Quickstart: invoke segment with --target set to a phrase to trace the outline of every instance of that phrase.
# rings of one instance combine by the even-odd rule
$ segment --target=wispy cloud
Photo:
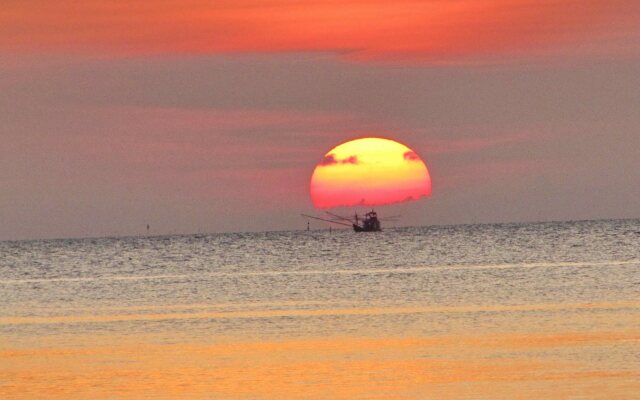
[[[454,168],[441,177],[438,183],[439,190],[447,191],[453,188],[476,186],[481,186],[489,184],[504,184],[514,178],[526,176],[533,174],[540,174],[550,169],[558,167],[557,163],[546,160],[496,160],[475,163]]]
[[[308,2],[289,0],[223,0],[212,2],[202,0],[180,1],[139,1],[118,2],[99,0],[79,2],[70,0],[50,1],[11,0],[4,3],[0,15],[0,50],[24,52],[77,52],[101,55],[120,56],[148,54],[212,54],[225,53],[327,51],[358,61],[377,60],[448,62],[508,55],[527,56],[552,52],[554,48],[561,47],[567,52],[622,52],[638,48],[640,5],[636,0],[440,0],[433,1],[331,0]]]
[[[460,153],[477,151],[498,146],[516,143],[521,143],[533,139],[538,140],[545,135],[541,132],[534,135],[523,133],[514,133],[510,134],[498,135],[496,134],[491,136],[460,139],[429,139],[423,147],[428,154],[455,153]]]
[[[408,151],[403,154],[404,159],[408,161],[419,161],[420,159],[420,157],[413,151]]]
[[[337,159],[334,154],[325,155],[318,165],[321,166],[328,166],[340,164],[350,164],[354,165],[358,164],[358,159],[356,155],[353,155],[341,160]]]

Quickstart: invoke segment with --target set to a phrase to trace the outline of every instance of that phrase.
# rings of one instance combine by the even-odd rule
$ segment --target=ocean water
[[[0,399],[429,399],[640,399],[640,220],[595,221],[395,228],[376,233],[355,233],[349,230],[281,232],[0,242]]]

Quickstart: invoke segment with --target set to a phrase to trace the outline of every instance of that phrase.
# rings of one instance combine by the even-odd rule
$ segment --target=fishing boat
[[[368,212],[362,218],[355,212],[353,217],[345,217],[329,212],[325,213],[329,216],[324,218],[305,214],[302,214],[303,217],[327,222],[333,224],[352,227],[355,232],[377,232],[381,231],[381,223],[379,218],[377,212],[372,209],[372,210]],[[389,217],[387,219],[397,218],[397,216]]]

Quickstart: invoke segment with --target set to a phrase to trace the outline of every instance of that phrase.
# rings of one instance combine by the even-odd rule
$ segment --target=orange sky
[[[437,186],[431,199],[380,208],[381,214],[403,214],[403,223],[424,224],[638,217],[640,204],[639,133],[640,1],[636,0],[183,0],[84,0],[4,0],[0,12],[0,239],[144,234],[148,222],[154,233],[300,229],[299,212],[311,212],[309,178],[325,150],[356,137],[376,136],[397,138],[426,160]]]
[[[579,1],[557,0],[438,0],[432,1],[330,0],[307,2],[289,0],[179,1],[173,0],[156,2],[140,1],[116,2],[101,0],[83,1],[8,1],[0,11],[0,51],[38,51],[122,55],[180,53],[299,52],[315,51],[337,52],[353,59],[399,60],[404,59],[446,62],[499,56],[506,54],[542,54],[559,50],[589,53],[602,50],[602,41],[607,39],[607,52],[626,52],[637,48],[637,42],[622,34],[638,31],[637,22],[640,7],[636,0],[585,0]],[[617,43],[612,48],[611,39]]]

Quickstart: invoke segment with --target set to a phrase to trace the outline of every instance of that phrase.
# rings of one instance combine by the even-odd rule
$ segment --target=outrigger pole
[[[352,223],[352,220],[348,218],[335,214],[332,213],[328,211],[324,211],[327,212],[325,213],[335,218],[337,218],[344,221],[349,221],[347,222]]]
[[[303,217],[310,218],[327,222],[337,224],[346,226],[351,227],[354,225],[352,224],[350,224],[333,220],[321,218],[304,214],[301,214]]]

